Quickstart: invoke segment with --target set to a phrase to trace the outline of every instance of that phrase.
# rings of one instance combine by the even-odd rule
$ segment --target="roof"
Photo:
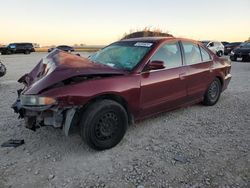
[[[156,42],[162,40],[172,39],[175,37],[139,37],[141,38],[137,38],[125,39],[121,40],[124,41],[133,41],[146,42],[150,42],[148,41],[152,42]]]
[[[135,38],[120,40],[123,41],[129,41],[144,42],[156,42],[169,40],[174,39],[178,39],[184,41],[188,41],[196,43],[200,43],[198,41],[190,39],[183,38],[169,37],[143,37],[139,38]]]

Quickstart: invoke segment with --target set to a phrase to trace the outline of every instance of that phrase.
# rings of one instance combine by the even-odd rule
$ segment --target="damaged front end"
[[[18,90],[18,98],[14,104],[12,106],[15,112],[19,114],[19,118],[23,118],[25,121],[25,127],[34,131],[38,128],[42,127],[43,126],[52,126],[55,128],[63,128],[64,132],[68,137],[69,131],[70,126],[71,128],[72,120],[73,118],[77,109],[78,108],[71,107],[73,108],[60,108],[56,100],[52,98],[48,97],[43,97],[31,95],[22,95],[22,90]]]
[[[62,128],[67,136],[70,128],[77,123],[74,117],[78,116],[78,113],[87,100],[87,96],[83,94],[82,86],[77,87],[77,85],[90,80],[94,80],[112,76],[125,74],[123,71],[99,64],[91,62],[90,60],[58,50],[55,50],[46,57],[42,59],[30,73],[26,74],[19,79],[18,82],[24,84],[24,88],[17,91],[18,95],[16,102],[12,106],[15,112],[19,114],[19,118],[23,118],[25,121],[26,127],[32,130],[35,130],[39,127],[48,125],[57,128]],[[74,88],[74,90],[70,89]]]

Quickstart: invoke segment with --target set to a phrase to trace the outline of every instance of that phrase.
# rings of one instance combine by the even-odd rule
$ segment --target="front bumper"
[[[32,130],[36,130],[36,128],[46,125],[50,125],[56,128],[62,127],[63,123],[63,118],[64,118],[63,114],[63,110],[59,110],[58,108],[50,106],[22,106],[19,96],[12,106],[15,112],[19,114],[19,118],[24,118],[25,120],[25,126],[30,129]]]
[[[15,112],[19,114],[19,118],[23,118],[25,121],[25,127],[34,131],[38,128],[42,127],[43,126],[52,126],[55,128],[63,128],[64,131],[66,135],[68,135],[69,129],[71,126],[73,118],[76,112],[76,108],[60,108],[56,106],[46,105],[48,106],[25,106],[21,104],[20,98],[21,90],[19,90],[18,93],[18,97],[14,104],[12,106]]]
[[[230,54],[230,58],[233,59],[237,60],[237,58],[242,58],[244,60],[250,60],[250,54]]]

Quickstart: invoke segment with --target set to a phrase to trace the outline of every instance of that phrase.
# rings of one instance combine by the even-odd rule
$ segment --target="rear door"
[[[192,42],[187,42],[183,41],[182,44],[185,59],[185,63],[187,68],[187,73],[186,77],[187,85],[187,89],[188,99],[190,102],[196,100],[201,99],[204,95],[205,92],[208,87],[208,85],[212,82],[213,78],[212,71],[213,73],[213,62],[211,57],[209,53],[202,47]]]
[[[187,95],[186,86],[185,73],[186,71],[183,65],[181,50],[178,40],[173,42],[165,43],[155,53],[150,60],[151,61],[157,60],[158,61],[163,61],[165,65],[165,69],[157,70],[146,71],[141,73],[141,96],[140,100],[141,106],[141,116],[145,116],[149,115],[169,109],[175,108],[184,103],[185,103]]]
[[[24,49],[24,45],[20,43],[21,44],[16,44],[16,53],[23,53]]]

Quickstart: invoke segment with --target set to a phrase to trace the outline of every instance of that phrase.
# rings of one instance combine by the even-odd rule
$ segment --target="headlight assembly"
[[[20,100],[22,105],[25,106],[38,106],[51,105],[56,104],[57,101],[53,98],[49,97],[43,97],[31,95],[21,95]]]

